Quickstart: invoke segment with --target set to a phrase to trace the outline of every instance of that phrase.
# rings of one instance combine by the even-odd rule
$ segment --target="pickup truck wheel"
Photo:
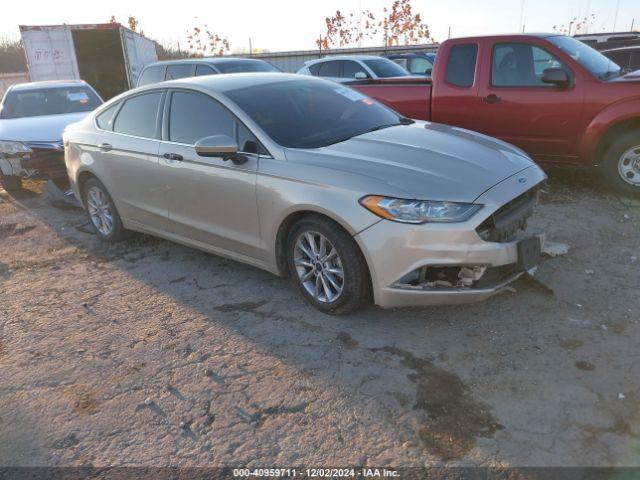
[[[101,182],[95,178],[91,178],[85,184],[83,190],[83,197],[84,205],[90,221],[99,236],[104,240],[111,242],[117,242],[127,237],[129,232],[123,228],[122,222],[114,204],[107,190]]]
[[[338,225],[326,217],[318,216],[311,216],[302,219],[293,227],[288,237],[287,248],[287,258],[290,277],[308,302],[322,312],[333,315],[350,313],[360,308],[370,301],[371,293],[369,272],[364,258],[353,238]]]
[[[636,132],[630,132],[617,138],[606,152],[603,165],[604,169],[603,173],[605,178],[612,187],[621,194],[640,196],[640,134]]]
[[[5,175],[0,171],[0,186],[8,192],[17,191],[22,188],[22,181],[21,177],[17,176],[9,175]]]

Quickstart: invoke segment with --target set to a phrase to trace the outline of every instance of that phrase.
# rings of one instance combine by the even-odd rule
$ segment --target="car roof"
[[[55,88],[63,88],[83,86],[88,86],[87,82],[80,80],[52,80],[48,81],[28,82],[15,84],[11,86],[11,91],[23,91],[44,89]]]
[[[566,36],[559,33],[550,33],[538,32],[530,33],[528,32],[526,33],[499,34],[489,35],[469,36],[461,37],[455,37],[446,41],[456,41],[454,42],[463,41],[475,40],[488,39],[504,39],[509,41],[509,39],[533,37],[538,38],[547,38],[557,36]]]
[[[165,60],[151,63],[146,65],[145,68],[152,66],[161,65],[186,64],[203,64],[210,65],[223,64],[244,63],[246,62],[263,63],[264,60],[252,58],[236,57],[197,57],[195,58],[189,58],[170,60]]]
[[[340,60],[354,60],[358,61],[367,60],[385,59],[385,57],[374,55],[337,55],[333,56],[328,56],[318,59],[310,60],[305,62],[305,65],[312,65],[318,63],[329,61]]]
[[[211,75],[195,77],[190,77],[174,80],[151,84],[137,88],[136,91],[139,92],[161,88],[193,88],[198,89],[212,93],[223,93],[227,91],[259,85],[272,84],[289,81],[327,81],[313,77],[277,72],[252,72],[250,73],[233,73],[221,75]]]

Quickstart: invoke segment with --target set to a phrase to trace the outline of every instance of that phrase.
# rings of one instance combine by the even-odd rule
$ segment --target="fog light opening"
[[[396,285],[401,288],[431,289],[444,288],[470,288],[475,286],[482,277],[487,269],[487,266],[478,265],[473,266],[425,266],[414,270],[399,279]]]

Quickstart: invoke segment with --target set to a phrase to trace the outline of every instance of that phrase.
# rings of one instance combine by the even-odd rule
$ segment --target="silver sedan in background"
[[[294,75],[263,73],[200,77],[161,83],[133,90],[109,101],[83,121],[68,128],[64,135],[66,163],[72,186],[100,236],[109,241],[121,240],[131,230],[148,233],[259,267],[280,276],[290,276],[306,300],[325,313],[348,313],[371,301],[383,307],[461,303],[485,299],[538,262],[541,238],[525,231],[545,175],[522,151],[505,143],[467,130],[408,119],[358,92],[326,80]]]

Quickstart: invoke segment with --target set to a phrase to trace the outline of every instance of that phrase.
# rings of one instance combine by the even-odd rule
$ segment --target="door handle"
[[[493,104],[498,102],[502,99],[500,97],[494,94],[490,94],[487,96],[482,98],[482,102],[488,104]]]
[[[177,161],[181,161],[183,160],[183,156],[179,154],[168,152],[166,153],[164,153],[163,156],[165,159]]]
[[[107,143],[102,143],[98,145],[98,148],[102,151],[107,152],[111,150],[113,148],[111,144]]]

